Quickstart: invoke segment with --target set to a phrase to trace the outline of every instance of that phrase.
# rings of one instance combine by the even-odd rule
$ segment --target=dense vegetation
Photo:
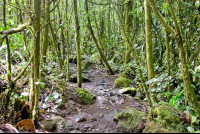
[[[164,102],[189,116],[191,125],[187,130],[191,132],[197,131],[192,128],[193,123],[199,124],[200,110],[200,94],[200,0],[177,0],[179,1],[166,0],[82,0],[0,0],[0,7],[1,11],[0,16],[0,85],[2,113],[3,121],[7,121],[8,113],[15,113],[9,109],[16,111],[17,99],[24,99],[30,110],[28,117],[36,123],[39,118],[39,106],[40,90],[43,90],[49,80],[69,82],[73,75],[70,69],[72,61],[77,64],[77,76],[74,78],[81,91],[81,98],[87,98],[83,102],[87,102],[92,103],[92,98],[88,98],[86,93],[81,89],[83,80],[82,71],[87,70],[90,64],[94,63],[101,67],[106,69],[109,75],[113,75],[119,71],[120,73],[115,82],[115,87],[130,87],[129,84],[143,94],[142,100],[148,102],[151,110],[158,106],[159,102]],[[18,92],[19,83],[22,79],[28,81],[27,90]],[[55,100],[58,104],[62,101],[56,93],[48,96],[47,100]],[[90,60],[84,64],[83,59]],[[43,103],[43,108],[47,105]],[[90,97],[94,95],[90,94]]]

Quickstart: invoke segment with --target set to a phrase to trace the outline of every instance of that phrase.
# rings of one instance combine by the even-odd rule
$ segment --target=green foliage
[[[59,94],[56,92],[53,93],[48,95],[45,99],[45,103],[43,103],[42,108],[46,109],[47,107],[48,109],[48,105],[47,102],[49,101],[53,103],[54,104],[53,107],[51,107],[53,110],[57,108],[59,103],[63,102],[62,101],[62,99],[61,99]]]
[[[5,78],[5,76],[3,75],[1,75],[1,80],[4,80]]]

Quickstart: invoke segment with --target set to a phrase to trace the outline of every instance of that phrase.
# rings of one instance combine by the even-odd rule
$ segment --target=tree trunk
[[[46,64],[46,56],[48,45],[48,40],[49,36],[48,38],[49,28],[49,24],[47,24],[44,29],[43,35],[44,33],[43,38],[43,44],[41,48],[42,50],[41,56],[42,58],[42,63],[45,64]],[[48,23],[50,20],[50,13],[49,8],[50,4],[50,0],[45,0],[45,15],[44,13],[45,18],[45,22]],[[41,72],[41,77],[44,77],[45,76],[44,72],[45,74],[45,70]]]
[[[147,0],[144,1],[145,9],[145,20],[146,36],[146,48],[147,58],[148,74],[148,80],[155,78],[155,74],[154,70],[153,59],[152,44],[152,40],[151,25],[151,12],[149,2],[148,4]],[[150,92],[154,93],[153,94],[153,99],[154,103],[157,103],[158,102],[157,95],[156,91],[154,91],[152,92],[151,90],[155,87],[151,85],[153,84],[149,84],[149,88]]]
[[[39,82],[39,74],[40,68],[39,70],[40,64],[40,20],[41,10],[40,12],[41,8],[41,1],[39,0],[34,0],[34,10],[35,16],[33,24],[34,30],[35,41],[34,42],[34,82]],[[37,121],[38,120],[39,110],[39,85],[35,83],[32,84],[34,84],[35,94],[35,101],[33,109],[32,116],[33,121]]]
[[[89,15],[87,15],[88,24],[88,28],[90,32],[95,43],[101,57],[101,58],[105,64],[105,65],[108,69],[111,75],[114,75],[114,73],[112,69],[108,63],[100,48],[96,38],[92,29],[91,24],[89,17]],[[88,5],[87,0],[85,0],[85,6],[87,14],[88,14]]]
[[[77,6],[77,0],[74,0],[74,8],[75,22],[75,26],[76,32],[75,36],[76,42],[77,58],[77,66],[78,70],[77,81],[77,86],[80,87],[81,87],[82,82],[82,78],[81,63],[81,58],[80,43],[80,39],[79,34],[80,28],[78,19]]]

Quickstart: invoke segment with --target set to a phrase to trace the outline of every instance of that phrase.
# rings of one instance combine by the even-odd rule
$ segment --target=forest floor
[[[90,82],[86,82],[82,83],[82,88],[89,90],[95,94],[95,98],[92,104],[88,105],[81,103],[71,96],[71,98],[69,92],[61,91],[60,95],[62,99],[62,103],[65,106],[60,106],[53,110],[52,107],[54,104],[50,102],[47,109],[43,109],[42,106],[44,102],[44,98],[54,91],[55,84],[46,81],[45,86],[52,87],[51,91],[42,89],[40,91],[40,101],[39,105],[41,112],[40,113],[40,117],[39,125],[36,125],[36,132],[59,132],[57,133],[65,132],[72,133],[76,132],[87,133],[115,133],[120,132],[115,128],[116,124],[113,120],[116,115],[120,112],[127,108],[133,108],[140,111],[144,113],[148,113],[149,105],[144,101],[140,101],[136,98],[141,94],[137,93],[135,97],[119,93],[119,88],[114,88],[114,81],[118,76],[117,72],[115,75],[110,75],[105,69],[99,68],[94,64],[92,69],[82,72],[83,75],[89,78]],[[67,82],[66,85],[68,89],[72,89],[77,87],[77,83]],[[41,128],[45,121],[50,121],[54,121],[51,125],[51,122],[48,127],[46,126],[47,129]],[[71,67],[77,74],[76,64],[72,64]],[[60,127],[65,127],[61,121],[68,127],[64,128]],[[28,131],[17,130],[20,132],[26,132]],[[14,127],[17,124],[13,124]]]

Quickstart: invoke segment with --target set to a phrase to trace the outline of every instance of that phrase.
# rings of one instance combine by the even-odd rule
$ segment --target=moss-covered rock
[[[41,125],[43,129],[45,129],[47,131],[54,132],[55,131],[57,127],[56,122],[56,120],[51,119],[49,120],[44,120],[42,121],[42,125]]]
[[[91,61],[87,60],[83,60],[81,64],[83,70],[90,70],[92,68],[92,64],[93,64]]]
[[[131,108],[126,108],[126,109],[122,111],[122,112],[115,116],[116,117],[112,120],[117,123],[116,127],[118,131],[123,132],[130,132],[134,133],[137,132],[140,127],[142,117],[146,114],[144,113],[143,113],[135,109]]]
[[[157,107],[153,110],[153,115],[159,123],[165,126],[170,125],[175,125],[180,124],[181,120],[182,119],[180,119],[178,114],[180,114],[178,110],[172,107],[166,103],[162,102],[160,102]]]
[[[119,73],[119,77],[123,77],[128,79],[131,74],[132,70],[131,67],[127,66],[129,67],[125,67],[123,70],[123,72]]]
[[[148,116],[147,122],[144,131],[143,129],[143,133],[178,133],[183,132],[184,128],[186,131],[186,128],[185,128],[180,125],[181,123],[181,119],[179,118],[179,114],[181,114],[178,110],[172,107],[166,103],[162,102],[160,102],[157,107],[153,110],[152,111]],[[152,117],[154,117],[154,121],[153,122]]]
[[[121,89],[120,88],[119,93],[125,94],[129,94],[133,97],[135,97],[136,93],[137,93],[137,89],[136,88],[128,87],[126,88]]]
[[[121,77],[119,78],[117,78],[114,82],[114,86],[117,87],[129,87],[129,83],[130,83],[129,79]]]
[[[80,88],[76,88],[74,89],[75,91],[79,96],[82,102],[86,104],[91,104],[95,96],[92,92],[85,89]]]

